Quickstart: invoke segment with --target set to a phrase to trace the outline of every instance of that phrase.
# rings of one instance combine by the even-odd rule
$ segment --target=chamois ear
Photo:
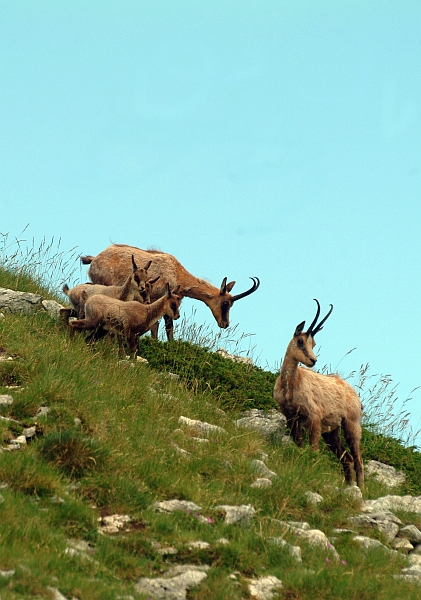
[[[167,298],[170,298],[171,296],[171,292],[170,288],[169,283],[166,283],[166,292],[165,294]]]
[[[151,285],[152,285],[158,281],[159,278],[160,280],[160,275],[159,275],[153,279],[148,279],[147,283]]]
[[[180,289],[180,285],[179,285],[174,289],[172,291],[173,296],[174,294],[178,294]]]
[[[132,265],[133,271],[136,271],[138,268],[136,264],[134,259],[134,255],[132,253]]]
[[[301,322],[296,328],[295,332],[294,333],[294,337],[299,336],[302,332],[304,329],[305,325],[305,321]]]
[[[152,261],[151,259],[150,261],[147,262],[149,263],[145,263],[147,264],[143,267],[145,271],[147,271],[151,265]]]
[[[226,285],[226,291],[227,293],[231,292],[231,291],[234,286],[236,282],[234,281],[232,281]]]

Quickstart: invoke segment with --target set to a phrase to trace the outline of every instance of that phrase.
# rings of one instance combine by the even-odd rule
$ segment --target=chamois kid
[[[351,385],[335,374],[324,375],[299,366],[299,362],[310,368],[316,364],[317,359],[313,351],[315,344],[314,338],[330,315],[333,309],[332,304],[326,316],[317,324],[320,313],[319,301],[315,300],[318,308],[315,319],[304,333],[305,321],[298,325],[288,346],[274,390],[274,398],[277,402],[280,410],[285,416],[294,441],[298,446],[302,446],[302,430],[303,426],[309,430],[310,444],[317,451],[320,437],[322,436],[330,449],[342,463],[346,483],[353,483],[353,466],[355,469],[358,487],[362,488],[364,483],[364,473],[360,449],[362,406],[359,397]],[[350,450],[349,454],[341,440],[341,428],[343,428],[345,438]]]
[[[133,254],[131,260],[132,269],[122,285],[104,285],[87,283],[77,285],[70,290],[66,283],[63,287],[63,291],[68,297],[70,303],[73,309],[76,313],[78,319],[83,319],[85,315],[84,307],[86,298],[94,295],[101,294],[123,301],[129,301],[150,302],[150,292],[151,288],[149,285],[149,294],[146,285],[148,274],[147,272],[152,262],[151,260],[142,268],[137,267]],[[148,282],[151,284],[157,281],[158,277]]]
[[[148,331],[153,324],[165,314],[174,320],[179,318],[179,307],[181,299],[177,294],[177,288],[171,292],[169,284],[166,284],[166,294],[151,304],[142,304],[136,301],[129,301],[125,302],[100,294],[86,298],[85,309],[86,318],[70,322],[71,336],[77,330],[99,331],[101,337],[108,332],[116,333],[125,338],[131,355],[135,356],[138,349],[138,337]]]

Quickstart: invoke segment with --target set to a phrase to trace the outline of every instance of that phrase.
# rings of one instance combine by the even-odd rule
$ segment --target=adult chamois
[[[299,366],[299,362],[311,368],[316,364],[317,359],[313,351],[315,344],[314,338],[334,309],[332,305],[326,316],[317,324],[320,313],[320,303],[316,300],[317,306],[316,316],[308,329],[304,333],[305,321],[298,325],[288,346],[274,390],[274,398],[277,402],[280,410],[285,416],[294,441],[298,446],[302,445],[302,426],[308,428],[311,446],[317,451],[321,435],[342,464],[346,481],[352,484],[353,478],[352,466],[355,468],[358,486],[362,489],[364,482],[364,472],[360,449],[362,408],[360,398],[350,384],[337,375],[324,375]],[[351,454],[346,450],[341,440],[341,428],[343,428],[345,439],[349,447]]]
[[[199,300],[208,305],[220,328],[227,328],[229,324],[229,315],[230,309],[234,302],[249,295],[258,289],[260,282],[257,277],[252,277],[253,284],[250,289],[237,295],[230,295],[235,281],[228,283],[225,276],[219,289],[204,280],[194,276],[186,270],[174,256],[155,250],[145,250],[121,244],[115,244],[110,246],[96,256],[85,256],[81,257],[82,264],[90,264],[88,274],[93,283],[109,285],[120,285],[130,273],[131,257],[133,255],[137,263],[141,265],[153,259],[150,269],[150,276],[160,276],[160,284],[153,287],[152,302],[165,294],[165,287],[168,282],[171,288],[179,287],[178,295]],[[167,336],[168,340],[173,340],[173,323],[171,317],[164,315]],[[158,322],[151,329],[152,336],[156,338],[158,331]]]

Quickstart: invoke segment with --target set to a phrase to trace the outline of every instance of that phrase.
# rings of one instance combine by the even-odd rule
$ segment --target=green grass
[[[45,314],[19,316],[7,314],[0,321],[0,343],[16,360],[0,362],[0,394],[13,394],[14,404],[0,409],[1,415],[19,422],[0,421],[2,446],[32,424],[39,407],[46,406],[50,412],[36,419],[37,436],[19,451],[1,453],[0,466],[0,570],[15,569],[13,577],[0,577],[0,596],[2,600],[52,597],[48,587],[58,588],[65,597],[83,600],[107,600],[130,594],[140,599],[133,587],[140,577],[159,577],[172,564],[210,564],[207,580],[189,592],[189,600],[247,599],[247,578],[275,574],[284,584],[277,598],[304,600],[419,598],[419,588],[393,578],[407,562],[403,556],[393,560],[381,551],[365,553],[346,535],[334,542],[342,560],[327,562],[328,553],[302,544],[303,564],[296,563],[286,549],[268,544],[268,537],[279,536],[296,545],[298,536],[286,530],[278,521],[302,520],[330,535],[334,527],[347,527],[347,516],[358,513],[359,505],[342,494],[343,478],[338,461],[324,449],[319,453],[289,445],[273,445],[254,432],[237,429],[233,422],[244,408],[273,408],[272,389],[277,375],[258,367],[229,361],[214,353],[215,344],[199,327],[197,336],[192,325],[183,340],[167,343],[142,338],[141,354],[149,359],[149,365],[122,362],[116,346],[108,338],[89,348],[81,335],[70,341],[67,331]],[[408,482],[399,492],[421,494],[421,455],[392,436],[381,434],[373,424],[363,432],[363,460],[374,458],[396,466],[407,474]],[[46,297],[55,297],[57,285],[51,287],[35,272],[17,277],[25,268],[0,269],[0,287],[10,287],[11,280],[22,291],[42,291]],[[179,430],[180,415],[220,425],[228,435],[211,436],[208,444],[199,444],[190,435]],[[149,509],[153,502],[173,498],[191,500],[201,506],[208,523],[201,523],[194,513],[159,514]],[[215,507],[219,504],[252,504],[257,513],[246,526],[226,525]],[[271,488],[260,490],[249,487],[255,478],[249,466],[252,459],[260,457],[260,450],[268,454],[267,466],[280,475]],[[116,513],[131,515],[133,521],[121,535],[105,536],[98,533],[98,518]],[[89,542],[88,558],[66,551],[73,539]],[[368,481],[364,495],[370,499],[389,492],[380,484]],[[313,507],[306,502],[306,491],[321,492],[325,501]],[[178,555],[161,556],[156,550],[154,543],[178,548]],[[195,539],[210,542],[210,550],[190,550],[187,544]],[[174,444],[190,452],[190,459],[181,458]],[[231,542],[226,547],[216,542],[223,536]],[[179,375],[178,381],[167,377],[168,371]]]

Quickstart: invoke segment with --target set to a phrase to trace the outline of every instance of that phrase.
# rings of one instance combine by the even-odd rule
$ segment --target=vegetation
[[[330,536],[335,527],[348,527],[347,517],[358,512],[360,503],[343,494],[342,468],[329,452],[313,453],[310,448],[271,444],[254,431],[238,430],[234,422],[244,408],[271,408],[275,374],[243,363],[234,363],[215,353],[215,341],[193,326],[177,332],[180,339],[170,344],[142,338],[141,353],[150,364],[123,361],[113,340],[105,339],[89,348],[81,335],[71,341],[66,330],[45,313],[30,316],[5,315],[0,321],[0,344],[15,361],[0,361],[0,394],[12,394],[14,403],[0,407],[0,423],[1,447],[36,423],[36,436],[20,450],[0,454],[0,571],[14,570],[14,576],[0,576],[0,596],[3,600],[53,597],[51,588],[59,589],[65,597],[86,600],[112,600],[130,595],[147,600],[133,590],[140,577],[159,577],[172,564],[209,564],[208,579],[189,592],[189,600],[238,600],[248,597],[246,578],[275,575],[284,583],[276,599],[301,600],[419,598],[419,587],[393,578],[406,561],[404,556],[392,559],[380,550],[366,553],[346,536],[334,542],[342,560],[330,560],[327,553],[302,544],[303,563],[297,563],[285,548],[267,543],[269,536],[281,536],[294,545],[297,540],[278,521],[305,521]],[[394,437],[378,430],[375,422],[367,422],[363,443],[363,460],[374,458],[395,466],[407,473],[408,481],[397,493],[421,494],[421,455]],[[39,293],[60,300],[56,285],[48,284],[30,256],[17,255],[0,270],[0,286]],[[180,415],[222,426],[229,435],[211,435],[208,443],[201,444],[178,428]],[[248,526],[226,525],[215,507],[219,504],[252,504],[257,512]],[[255,478],[249,463],[264,451],[268,456],[266,465],[280,476],[269,489],[250,488]],[[156,513],[150,508],[153,502],[174,498],[190,500],[202,507],[205,523],[194,512]],[[132,519],[123,532],[112,535],[100,535],[97,520],[112,514],[128,514]],[[368,480],[364,496],[372,499],[388,492],[378,483]],[[306,491],[320,492],[325,501],[317,507],[307,504]],[[211,543],[208,550],[191,549],[188,542],[197,540]],[[160,555],[157,544],[176,547],[178,554]],[[68,550],[83,540],[88,551]],[[399,435],[399,415],[390,421]],[[216,543],[219,538],[228,538],[229,546]],[[387,387],[375,401],[388,397]],[[177,448],[191,453],[187,460]],[[169,372],[179,375],[178,379],[167,376]]]

